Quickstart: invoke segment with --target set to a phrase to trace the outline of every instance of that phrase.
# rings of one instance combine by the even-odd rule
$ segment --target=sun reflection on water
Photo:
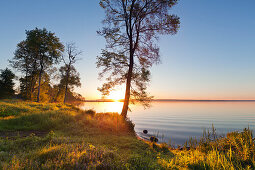
[[[211,128],[213,124],[219,135],[238,130],[239,131],[249,126],[250,129],[255,130],[255,102],[175,102],[168,101],[164,102],[152,102],[150,108],[146,110],[140,105],[131,105],[130,108],[132,112],[128,111],[128,116],[135,125],[135,130],[138,134],[142,134],[143,130],[148,130],[150,135],[164,135],[161,140],[167,143],[170,138],[173,143],[182,145],[190,137],[195,137],[198,139],[203,135],[203,129],[207,129]],[[85,109],[93,109],[99,112],[116,112],[121,113],[123,102],[87,102],[80,108]]]
[[[123,102],[119,102],[118,101],[114,102],[96,102],[96,106],[94,101],[93,104],[90,102],[86,102],[81,106],[80,107],[80,108],[85,110],[92,109],[97,111],[98,113],[102,112],[106,113],[104,112],[116,112],[120,113],[122,109],[123,105]]]

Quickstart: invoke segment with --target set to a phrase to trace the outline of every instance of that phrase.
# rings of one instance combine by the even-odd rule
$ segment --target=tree
[[[79,74],[77,72],[74,66],[73,65],[77,60],[77,58],[82,52],[78,50],[74,43],[68,43],[66,46],[67,58],[68,58],[66,62],[66,60],[63,56],[62,59],[65,65],[64,66],[60,68],[61,76],[61,80],[60,84],[64,84],[65,88],[64,95],[64,103],[66,102],[67,92],[70,85],[71,90],[72,88],[73,90],[74,86],[81,86]]]
[[[15,75],[10,69],[6,68],[5,70],[1,70],[0,79],[0,98],[6,98],[13,97],[15,92],[14,89],[14,87],[15,83],[13,81],[15,77]]]
[[[35,28],[34,30],[26,31],[27,36],[25,40],[18,43],[16,51],[15,51],[13,59],[9,61],[11,63],[12,67],[26,75],[20,78],[20,95],[24,98],[32,100],[34,98],[37,88],[37,94],[36,96],[38,103],[40,100],[41,84],[42,80],[45,84],[49,83],[47,72],[51,68],[53,64],[58,62],[64,49],[64,47],[59,41],[55,34],[50,32],[45,29],[41,29]],[[43,74],[47,74],[44,77]],[[47,88],[49,86],[44,86]],[[44,78],[44,80],[41,79]]]
[[[25,74],[25,77],[21,77],[20,79],[21,93],[22,97],[27,99],[30,98],[31,100],[31,93],[33,92],[34,86],[34,79],[35,75],[37,72],[37,68],[38,66],[35,59],[31,54],[27,45],[27,42],[25,41],[21,41],[21,42],[17,44],[17,48],[14,54],[14,56],[12,60],[9,60],[10,63],[12,67]]]
[[[178,16],[169,14],[170,9],[177,3],[177,0],[101,0],[100,4],[106,13],[106,17],[104,21],[105,27],[100,31],[97,32],[104,37],[107,43],[106,49],[102,51],[102,56],[98,57],[97,67],[102,67],[103,69],[99,76],[102,77],[107,75],[107,82],[99,89],[103,95],[108,95],[111,90],[116,86],[126,83],[125,97],[123,107],[121,114],[124,118],[126,118],[129,107],[130,97],[145,104],[152,98],[146,91],[147,86],[150,79],[150,72],[149,68],[154,64],[158,63],[160,59],[159,51],[159,47],[154,43],[160,34],[177,34],[180,22]]]
[[[74,95],[73,93],[74,87],[78,87],[81,86],[80,77],[79,73],[77,71],[73,65],[70,66],[66,64],[64,66],[60,67],[59,72],[60,70],[60,82],[56,88],[58,89],[57,92],[55,99],[56,102],[60,97],[60,99],[63,98],[64,104],[67,100],[68,93],[70,97]]]
[[[40,91],[42,76],[45,70],[50,67],[55,63],[58,63],[62,54],[64,50],[64,45],[60,42],[58,37],[55,36],[55,34],[50,32],[45,29],[46,28],[42,29],[35,28],[34,30],[26,31],[27,36],[26,39],[27,46],[31,54],[35,60],[35,67],[37,67],[37,63],[39,65],[38,72],[39,70],[38,90],[37,98],[37,102],[41,101],[40,100]]]

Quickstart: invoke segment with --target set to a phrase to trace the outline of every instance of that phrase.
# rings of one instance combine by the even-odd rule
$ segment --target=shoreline
[[[154,99],[156,100],[151,100],[151,102],[255,102],[255,100],[181,100],[175,99],[177,100],[173,99]],[[119,100],[120,101],[110,100],[84,100],[86,101],[81,101],[81,103],[86,102],[99,102],[97,103],[104,102],[119,102],[123,103],[125,101]]]

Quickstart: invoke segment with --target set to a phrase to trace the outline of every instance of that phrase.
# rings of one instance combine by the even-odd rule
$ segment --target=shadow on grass
[[[205,163],[202,164],[201,162],[201,164],[197,163],[193,164],[189,164],[188,167],[188,168],[194,170],[198,170],[211,169],[211,167]]]

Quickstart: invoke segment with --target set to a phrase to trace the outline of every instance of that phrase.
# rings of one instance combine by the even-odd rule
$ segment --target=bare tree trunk
[[[25,83],[26,86],[26,96],[25,97],[27,101],[28,97],[28,71],[26,69],[26,80],[25,78],[26,84]]]
[[[64,105],[66,102],[66,98],[67,94],[68,84],[66,84],[65,90],[64,101]]]
[[[122,117],[125,118],[127,117],[128,107],[129,109],[128,105],[129,106],[130,93],[131,87],[131,83],[133,68],[134,61],[132,52],[130,55],[130,63],[128,72],[126,85],[125,98],[121,114]]]
[[[64,105],[66,103],[66,99],[68,87],[68,83],[69,75],[70,67],[69,65],[67,72],[66,79],[65,90],[64,101]]]

